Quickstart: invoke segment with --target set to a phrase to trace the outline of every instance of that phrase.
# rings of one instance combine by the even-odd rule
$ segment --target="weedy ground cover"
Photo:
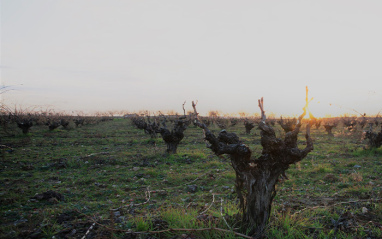
[[[227,158],[214,156],[206,147],[201,130],[192,125],[187,129],[175,155],[165,155],[166,146],[161,138],[152,139],[141,130],[135,128],[127,118],[76,127],[72,125],[67,129],[59,128],[51,132],[44,126],[34,126],[26,136],[15,129],[15,136],[1,135],[2,153],[0,173],[0,238],[7,238],[123,238],[239,238],[238,225],[236,199],[234,188],[235,174]],[[361,130],[349,132],[338,127],[333,130],[334,137],[329,137],[322,127],[311,131],[315,149],[300,163],[292,166],[287,172],[288,179],[281,179],[277,186],[277,195],[273,204],[273,211],[266,238],[382,238],[382,149],[363,150],[365,143],[361,139]],[[259,131],[254,129],[247,135],[242,122],[226,130],[235,133],[251,148],[255,156],[261,152]],[[301,133],[299,143],[304,147],[305,138]],[[210,128],[216,132],[221,130],[214,124]],[[276,125],[280,136],[284,135],[281,127]]]

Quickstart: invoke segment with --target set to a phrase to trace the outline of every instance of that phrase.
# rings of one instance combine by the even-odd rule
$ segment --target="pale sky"
[[[382,0],[349,0],[291,1],[285,0],[265,1],[208,1],[156,0],[152,1],[90,0],[1,0],[1,85],[10,86],[13,90],[2,94],[3,103],[25,107],[34,106],[51,106],[58,110],[73,111],[93,111],[126,110],[132,112],[141,110],[158,111],[175,110],[181,113],[183,101],[187,101],[186,110],[191,110],[191,100],[198,100],[198,109],[204,115],[210,110],[219,110],[225,113],[236,113],[242,111],[253,113],[259,112],[257,100],[263,96],[266,111],[282,115],[300,114],[305,100],[305,85],[309,87],[311,96],[315,98],[311,105],[312,113],[319,116],[358,112],[376,115],[382,108]]]

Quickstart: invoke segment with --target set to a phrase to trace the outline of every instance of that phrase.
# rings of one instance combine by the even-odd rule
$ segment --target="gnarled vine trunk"
[[[373,132],[372,126],[371,125],[369,130],[364,132],[364,138],[368,139],[368,147],[371,148],[378,148],[382,146],[382,127],[380,132]]]
[[[197,115],[196,106],[193,102],[193,106],[196,117],[195,121],[197,126],[203,129],[205,138],[209,143],[208,147],[217,155],[229,154],[232,166],[236,174],[236,179],[235,188],[239,199],[242,216],[242,224],[245,229],[250,231],[251,236],[259,237],[263,235],[265,229],[269,219],[271,211],[272,202],[276,194],[275,186],[280,175],[284,174],[290,165],[300,161],[313,149],[313,142],[310,136],[311,123],[308,123],[306,130],[306,137],[307,143],[305,149],[299,149],[297,146],[297,137],[302,124],[301,122],[306,113],[308,106],[308,98],[306,98],[306,103],[303,114],[298,119],[293,131],[286,133],[284,140],[277,138],[274,129],[266,123],[266,117],[263,108],[263,101],[259,99],[259,104],[262,114],[262,119],[259,125],[261,132],[262,155],[258,158],[251,158],[251,151],[248,146],[242,143],[237,135],[233,133],[229,133],[225,130],[221,131],[217,137],[209,130],[207,126],[199,121]]]
[[[278,120],[278,122],[283,129],[286,133],[294,130],[295,126],[297,122],[297,120],[295,118],[291,119],[283,119],[281,115],[279,122]]]
[[[332,133],[332,129],[336,127],[338,125],[336,124],[325,124],[324,126],[325,130],[328,134],[328,136],[333,137],[334,137],[334,134]]]
[[[158,132],[160,133],[167,147],[166,153],[171,154],[175,154],[177,153],[177,149],[179,144],[184,137],[184,133],[183,132],[188,128],[182,122],[181,125],[179,125],[172,130],[171,131],[166,128],[160,128]]]
[[[17,126],[21,129],[22,129],[23,134],[28,134],[30,129],[33,125],[33,121],[30,119],[25,119],[23,120],[17,120]]]
[[[246,134],[250,134],[250,132],[255,126],[256,125],[252,122],[249,122],[247,119],[244,121],[244,125],[246,130]]]
[[[144,131],[145,133],[150,135],[151,139],[155,139],[157,136],[157,135],[160,125],[157,121],[155,117],[153,122],[151,122],[150,117],[148,114],[146,117],[147,119],[146,121],[144,117],[142,117],[136,116],[132,118],[132,123],[139,129],[145,130]]]
[[[167,121],[166,117],[162,115],[163,116],[163,120],[162,125],[164,126],[157,130],[158,133],[160,133],[167,147],[166,153],[171,154],[176,154],[177,152],[177,148],[179,144],[184,137],[184,132],[187,128],[187,127],[190,123],[190,119],[186,117],[184,106],[186,102],[183,103],[183,107],[184,115],[182,116],[177,118],[173,123],[173,128],[171,131],[167,129],[166,122]]]

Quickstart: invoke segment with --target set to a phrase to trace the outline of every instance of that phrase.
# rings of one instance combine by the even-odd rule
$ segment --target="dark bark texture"
[[[227,127],[227,122],[225,120],[221,119],[216,119],[215,122],[218,127],[222,129],[226,129]]]
[[[190,122],[185,115],[173,121],[173,129],[171,130],[167,129],[167,127],[165,123],[161,123],[165,126],[160,128],[157,132],[160,133],[162,138],[167,146],[166,153],[171,154],[175,154],[177,153],[177,149],[179,144],[184,137],[184,132],[187,128],[187,126]]]
[[[250,132],[255,126],[256,125],[252,122],[249,122],[246,118],[244,121],[244,125],[246,130],[246,134],[250,134]]]
[[[11,113],[6,114],[2,113],[1,115],[0,113],[0,124],[5,134],[6,133],[7,135],[11,135],[8,131],[8,129],[9,125],[13,122],[13,118],[14,118]]]
[[[145,130],[144,128],[145,133],[149,134],[152,139],[157,138],[157,132],[160,126],[160,125],[155,118],[153,122],[152,123],[149,116],[147,119],[147,122]]]
[[[21,120],[18,120],[16,121],[17,125],[20,129],[22,129],[23,134],[27,134],[32,126],[33,126],[33,122],[32,119],[25,119]]]
[[[74,119],[74,122],[77,128],[79,125],[83,126],[85,121],[85,119],[83,118],[78,118]]]
[[[378,127],[379,125],[379,121],[377,117],[374,121],[375,126]]]
[[[323,125],[325,129],[325,130],[328,134],[328,136],[333,137],[334,137],[334,134],[332,133],[332,129],[336,127],[338,125],[334,124],[327,124]]]
[[[362,129],[365,127],[368,121],[367,120],[365,117],[361,117],[363,118],[359,121],[358,125],[359,124]]]
[[[364,136],[367,140],[368,138],[368,144],[369,148],[378,148],[382,146],[382,129],[381,127],[381,131],[376,133],[374,132],[373,131],[371,126],[370,129],[367,131],[363,133],[365,134]]]
[[[135,116],[137,117],[133,117],[132,120],[133,124],[139,129],[145,130],[144,131],[145,133],[151,135],[149,136],[153,139],[157,137],[157,135],[160,125],[157,121],[155,117],[152,123],[149,116],[146,116],[147,120],[146,121],[144,117]]]
[[[283,129],[286,133],[294,130],[295,126],[296,126],[297,120],[296,118],[290,119],[283,119],[281,116],[280,119],[278,122]]]
[[[61,126],[61,121],[59,120],[54,120],[48,119],[47,123],[45,124],[48,126],[49,130],[53,131],[54,130],[60,126]]]
[[[63,119],[61,119],[60,123],[62,127],[63,125],[63,128],[67,129],[69,125],[70,121],[69,123],[69,120]]]
[[[344,127],[350,131],[352,131],[356,129],[357,121],[352,119],[346,118],[345,119],[344,117],[343,122]]]
[[[231,118],[230,121],[231,121],[231,125],[230,126],[232,127],[236,125],[237,125],[238,121],[237,119],[233,118]]]
[[[203,129],[205,140],[209,143],[208,147],[217,155],[226,154],[230,156],[231,163],[236,175],[236,179],[235,186],[237,195],[240,201],[240,206],[242,213],[242,224],[246,229],[250,229],[250,235],[256,237],[262,236],[264,232],[270,216],[272,202],[276,194],[275,186],[280,175],[284,174],[291,164],[301,161],[309,152],[313,150],[313,142],[310,136],[310,123],[306,128],[306,147],[302,149],[297,148],[297,139],[299,131],[301,127],[301,120],[306,115],[307,104],[304,108],[304,112],[299,118],[293,130],[286,134],[284,139],[277,138],[274,130],[270,125],[266,124],[266,118],[262,106],[259,100],[259,105],[262,111],[262,119],[259,124],[259,128],[261,131],[261,144],[263,148],[260,158],[252,158],[250,148],[242,143],[237,135],[233,133],[229,133],[225,130],[221,131],[217,137],[208,129],[206,125],[198,121],[196,117],[196,124]],[[197,115],[195,105],[193,105],[195,113]]]
[[[319,129],[321,125],[322,121],[321,118],[320,120],[316,120],[314,126],[315,124],[316,129]]]

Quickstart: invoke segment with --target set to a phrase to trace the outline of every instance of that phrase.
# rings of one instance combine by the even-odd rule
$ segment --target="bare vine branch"
[[[186,102],[185,100],[182,106],[184,112],[184,116],[186,116],[186,114],[185,107],[184,107],[186,103]]]
[[[264,109],[263,101],[263,97],[260,97],[262,98],[258,100],[258,104],[261,111],[261,119],[264,123],[266,121],[266,117]]]

